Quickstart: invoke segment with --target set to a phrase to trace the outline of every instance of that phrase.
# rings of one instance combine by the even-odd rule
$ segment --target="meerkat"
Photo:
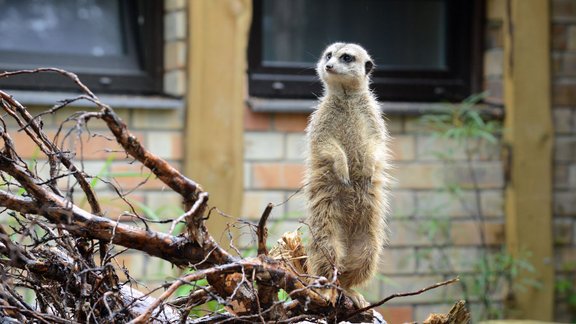
[[[317,73],[323,83],[324,94],[309,120],[307,131],[308,147],[305,180],[305,192],[308,208],[308,220],[311,236],[307,249],[309,273],[331,279],[334,275],[334,268],[338,271],[337,278],[346,295],[350,296],[359,308],[368,305],[364,298],[351,288],[363,285],[373,277],[377,268],[380,255],[387,238],[386,216],[388,203],[386,189],[388,185],[388,145],[389,135],[379,106],[369,87],[370,77],[374,64],[366,50],[357,44],[335,43],[327,47],[317,65]]]

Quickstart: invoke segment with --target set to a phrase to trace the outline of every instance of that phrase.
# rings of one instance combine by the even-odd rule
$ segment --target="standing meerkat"
[[[355,44],[335,43],[327,47],[317,65],[317,72],[324,85],[324,95],[310,118],[307,129],[308,151],[305,180],[305,191],[308,207],[308,222],[312,237],[307,248],[308,259],[307,263],[310,274],[332,278],[336,267],[340,285],[359,307],[367,305],[365,299],[351,288],[367,283],[375,274],[381,253],[387,238],[386,214],[388,204],[386,190],[389,180],[386,173],[388,166],[388,133],[378,103],[369,88],[370,74],[374,66],[372,59],[362,47]]]

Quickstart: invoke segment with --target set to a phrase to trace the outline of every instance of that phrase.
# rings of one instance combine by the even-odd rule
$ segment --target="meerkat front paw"
[[[351,183],[348,167],[347,163],[336,163],[335,161],[334,166],[334,172],[336,176],[341,182],[343,184],[350,187]]]
[[[370,305],[366,300],[363,295],[351,289],[344,290],[344,294],[350,298],[358,308],[362,308],[366,307]]]

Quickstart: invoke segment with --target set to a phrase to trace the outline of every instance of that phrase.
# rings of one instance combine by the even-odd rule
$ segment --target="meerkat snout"
[[[369,76],[374,67],[374,63],[368,53],[360,46],[355,44],[335,43],[327,47],[317,64],[317,71],[318,75],[323,82],[327,91],[331,91],[346,92],[365,91],[369,82]]]

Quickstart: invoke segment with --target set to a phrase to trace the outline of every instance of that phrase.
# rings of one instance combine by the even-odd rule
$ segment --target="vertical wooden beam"
[[[188,2],[189,42],[187,105],[185,148],[185,173],[202,185],[204,189],[210,193],[209,204],[230,215],[240,216],[243,192],[243,113],[246,91],[246,54],[252,9],[251,0],[192,0]],[[227,223],[234,222],[213,212],[208,224],[209,231],[218,240],[226,239],[224,233]]]
[[[554,287],[554,276],[552,230],[552,145],[554,133],[551,120],[550,29],[550,0],[507,0],[507,7],[504,23],[505,30],[504,85],[506,117],[505,126],[505,139],[510,149],[510,177],[506,190],[506,240],[508,249],[514,256],[522,256],[525,251],[530,253],[529,260],[536,269],[535,273],[522,272],[516,283],[527,278],[536,279],[542,283],[542,287],[527,287],[526,291],[517,292],[510,317],[552,321],[553,315]]]

